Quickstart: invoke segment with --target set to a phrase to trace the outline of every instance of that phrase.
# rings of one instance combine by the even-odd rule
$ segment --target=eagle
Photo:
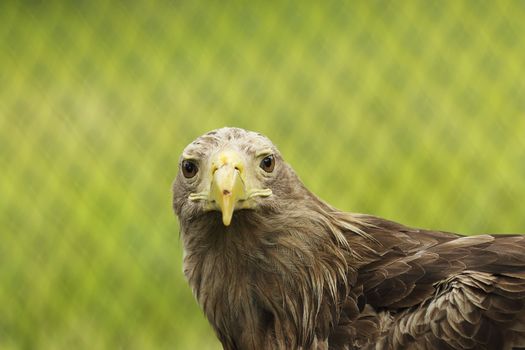
[[[179,170],[173,185],[173,207],[179,222],[184,253],[183,271],[195,297],[214,330],[224,349],[511,349],[525,347],[525,235],[489,235],[465,236],[439,231],[413,228],[371,215],[343,212],[320,199],[307,189],[273,143],[262,134],[238,128],[226,127],[203,134],[184,149],[179,161]]]

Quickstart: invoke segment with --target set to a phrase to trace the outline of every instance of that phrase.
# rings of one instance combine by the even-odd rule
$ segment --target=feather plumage
[[[174,209],[179,218],[185,253],[184,271],[195,296],[225,349],[508,349],[525,346],[525,236],[486,236],[463,237],[452,233],[409,228],[397,223],[368,215],[344,213],[323,202],[305,188],[293,171],[282,159],[274,145],[262,135],[235,128],[224,128],[206,134],[189,145],[183,153],[201,161],[204,169],[212,153],[229,146],[253,158],[260,149],[271,149],[278,163],[274,176],[261,177],[260,183],[272,190],[272,196],[258,199],[252,208],[236,210],[230,226],[224,226],[219,212],[205,209],[202,204],[188,200],[189,194],[206,185],[201,178],[192,182],[179,175],[174,184]]]

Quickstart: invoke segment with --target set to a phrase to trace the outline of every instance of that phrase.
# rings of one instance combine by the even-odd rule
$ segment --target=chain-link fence
[[[181,149],[192,139],[210,129],[230,124],[262,132],[272,138],[309,188],[334,205],[346,210],[371,213],[412,225],[468,233],[525,232],[525,1],[462,1],[250,2],[162,2],[132,1],[110,6],[105,1],[45,2],[3,2],[0,6],[0,349],[214,349],[220,347],[194,301],[182,275],[178,225],[171,211],[170,188]]]

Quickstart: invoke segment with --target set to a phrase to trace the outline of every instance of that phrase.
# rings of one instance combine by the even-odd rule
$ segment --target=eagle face
[[[277,204],[277,197],[291,192],[282,188],[283,180],[290,175],[291,170],[284,161],[276,148],[269,139],[262,135],[257,133],[237,128],[223,128],[208,132],[195,140],[185,148],[179,161],[179,171],[173,187],[174,191],[174,208],[179,218],[189,219],[209,213],[216,218],[216,213],[220,212],[223,226],[229,226],[234,218],[234,212],[245,210],[259,210]]]

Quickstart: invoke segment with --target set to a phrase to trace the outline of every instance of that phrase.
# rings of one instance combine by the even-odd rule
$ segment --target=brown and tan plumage
[[[236,128],[223,128],[205,134],[186,147],[180,161],[180,171],[174,183],[173,205],[179,219],[184,247],[184,271],[195,296],[225,349],[508,349],[525,347],[525,237],[488,235],[465,237],[443,232],[415,229],[372,216],[342,212],[332,207],[307,190],[270,140],[259,134]]]

